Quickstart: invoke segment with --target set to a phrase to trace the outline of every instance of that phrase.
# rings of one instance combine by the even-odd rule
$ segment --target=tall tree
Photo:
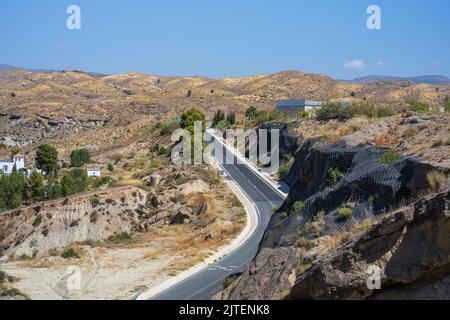
[[[71,163],[71,167],[80,167],[90,162],[91,160],[91,156],[89,150],[85,149],[79,149],[77,150],[73,150],[70,155]]]
[[[27,181],[28,197],[30,199],[34,201],[37,201],[41,199],[43,195],[44,191],[44,186],[43,182],[44,178],[42,175],[35,171],[30,175],[30,176]]]
[[[220,109],[214,113],[214,114],[212,122],[212,126],[215,127],[221,121],[225,120],[225,116],[224,112]]]
[[[181,120],[181,126],[182,128],[187,130],[188,131],[192,134],[194,134],[194,126],[196,121],[202,122],[202,132],[206,131],[205,115],[199,110],[195,108],[192,108],[183,113]]]
[[[59,170],[58,161],[58,153],[56,149],[52,146],[48,144],[43,144],[38,147],[36,151],[36,158],[35,156],[36,167],[41,170],[47,175],[53,175],[55,178]]]

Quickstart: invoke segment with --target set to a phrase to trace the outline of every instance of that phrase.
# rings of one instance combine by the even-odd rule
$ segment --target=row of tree
[[[212,126],[216,128],[221,129],[228,127],[230,125],[234,125],[236,122],[236,116],[235,112],[231,112],[226,115],[225,114],[221,109],[220,109],[215,112],[215,113],[212,120]]]
[[[85,191],[88,187],[90,182],[86,170],[75,168],[59,177],[58,175],[60,169],[57,149],[49,144],[42,144],[36,150],[35,163],[37,168],[41,173],[34,171],[28,177],[27,170],[19,170],[13,169],[12,175],[0,175],[0,210],[17,208],[25,202],[29,204],[37,201],[57,199]],[[84,148],[79,150],[74,150],[71,154],[71,167],[79,167],[91,161],[91,157],[89,151]]]

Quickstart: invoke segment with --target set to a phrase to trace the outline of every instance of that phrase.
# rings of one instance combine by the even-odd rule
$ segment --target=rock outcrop
[[[291,298],[298,299],[450,299],[450,192],[448,191],[421,200],[414,204],[387,217],[358,238],[317,261],[296,282],[291,291]],[[380,270],[381,278],[381,290],[370,290],[367,285],[369,275],[367,271],[370,266],[375,266]]]
[[[5,212],[0,215],[0,230],[3,236],[0,242],[0,257],[5,258],[17,258],[24,255],[31,257],[44,253],[52,249],[61,248],[76,242],[97,241],[106,239],[113,235],[123,233],[130,233],[143,227],[147,216],[145,209],[147,198],[146,192],[138,188],[130,187],[123,187],[105,191],[101,191],[60,200],[40,203],[24,208]]]
[[[291,188],[288,198],[280,209],[272,217],[255,259],[236,281],[216,297],[220,299],[271,299],[287,293],[294,286],[291,297],[306,299],[331,299],[340,285],[344,288],[355,283],[353,267],[363,279],[367,279],[367,265],[381,259],[389,264],[390,275],[395,274],[392,268],[396,268],[396,276],[388,279],[382,286],[392,288],[391,293],[401,283],[414,285],[433,274],[443,275],[439,270],[447,270],[449,238],[448,215],[448,194],[440,194],[434,198],[427,198],[416,203],[414,209],[408,206],[434,191],[428,178],[429,174],[437,172],[435,168],[414,158],[404,158],[384,164],[379,158],[387,152],[370,146],[348,146],[341,142],[323,147],[315,146],[317,140],[307,140],[295,156],[295,162],[288,176]],[[315,261],[319,261],[344,238],[337,236],[348,234],[354,236],[366,229],[354,231],[358,226],[380,220],[395,211],[399,211],[363,237],[367,246],[364,252],[366,264],[352,265],[357,259],[352,252],[345,256],[337,252],[314,273],[305,278],[297,279]],[[364,294],[358,295],[354,291],[347,296],[343,292],[335,298],[367,298]],[[321,289],[328,282],[328,275],[335,276],[328,292]],[[395,251],[396,261],[383,254]],[[437,255],[428,255],[433,249],[427,251],[426,246],[434,247]],[[405,236],[413,227],[417,230],[407,236],[410,243],[405,242]],[[423,250],[418,253],[413,265],[412,256],[415,250]],[[306,246],[313,244],[313,249],[300,248],[302,243]],[[347,209],[348,217],[341,214],[341,208]],[[446,172],[438,172],[445,179],[449,179]],[[422,265],[425,269],[412,271]],[[378,267],[384,268],[381,262]]]
[[[259,130],[267,130],[267,146],[268,150],[271,150],[271,130],[279,130],[279,156],[281,162],[286,162],[289,158],[295,154],[299,147],[299,142],[297,137],[289,133],[289,128],[287,124],[275,122],[266,123],[257,128],[256,131],[259,135]],[[258,134],[258,140],[260,137]]]

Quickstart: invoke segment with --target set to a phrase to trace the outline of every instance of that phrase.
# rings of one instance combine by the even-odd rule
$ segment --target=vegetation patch
[[[78,252],[73,248],[67,248],[62,252],[61,257],[65,259],[79,259],[81,258]]]
[[[401,160],[401,156],[398,152],[394,151],[388,151],[384,153],[378,158],[379,163],[387,165],[392,165],[397,163]]]
[[[339,217],[346,220],[347,219],[349,219],[353,214],[353,209],[349,207],[343,207],[338,210]]]

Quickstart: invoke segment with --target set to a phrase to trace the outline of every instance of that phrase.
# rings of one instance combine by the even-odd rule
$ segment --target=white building
[[[97,168],[87,168],[87,173],[88,177],[101,177],[101,170]]]
[[[25,156],[20,154],[18,154],[14,156],[12,160],[0,160],[0,174],[9,175],[13,174],[12,173],[14,168],[17,170],[25,169]]]

